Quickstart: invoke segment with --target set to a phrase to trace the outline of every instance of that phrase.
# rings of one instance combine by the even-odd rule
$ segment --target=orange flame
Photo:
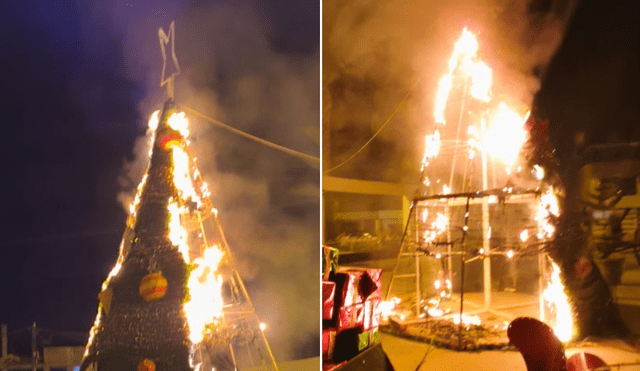
[[[560,267],[554,262],[552,262],[552,272],[549,284],[545,289],[543,293],[543,297],[551,314],[555,317],[548,321],[558,339],[565,343],[571,339],[573,334],[573,318],[571,308],[568,297],[565,292],[560,275]]]

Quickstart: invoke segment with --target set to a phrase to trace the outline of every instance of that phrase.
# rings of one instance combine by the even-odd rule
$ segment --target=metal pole
[[[7,350],[8,345],[7,330],[7,325],[2,323],[1,328],[1,339],[2,345],[1,343],[2,349],[2,358],[5,360],[8,354],[8,348]],[[8,370],[6,368],[2,368],[3,371],[4,371]]]
[[[392,288],[399,264],[402,252],[402,248],[405,240],[407,236],[409,228],[409,224],[411,220],[411,216],[412,216],[415,210],[415,206],[418,202],[413,201],[410,206],[409,215],[408,221],[406,222],[403,234],[398,251],[396,262],[392,275],[391,279],[388,286],[384,297],[384,301],[388,301],[390,293]],[[417,218],[417,215],[414,217]]]
[[[482,222],[483,244],[483,248],[485,256],[483,260],[483,271],[484,293],[484,303],[485,311],[489,309],[491,302],[491,272],[490,249],[490,242],[488,236],[490,226],[489,219],[489,214],[488,199],[483,196],[482,209]],[[482,152],[482,184],[483,190],[488,189],[487,174],[487,155],[485,149]],[[486,130],[486,121],[482,119],[482,136],[484,137]]]
[[[538,255],[539,273],[539,299],[540,319],[541,323],[545,321],[545,306],[543,294],[545,286],[546,272],[546,253],[541,251]]]
[[[463,324],[462,319],[464,299],[464,280],[465,264],[466,250],[465,239],[467,232],[468,226],[469,212],[469,208],[471,196],[468,196],[466,205],[465,210],[464,221],[464,225],[461,240],[461,246],[462,250],[461,259],[461,268],[460,291],[460,311],[459,315],[458,336],[459,339],[458,344],[460,351],[462,348],[462,328]]]
[[[420,272],[420,262],[419,255],[416,250],[415,256],[414,254],[415,266],[416,292],[416,318],[419,318],[420,314],[421,298],[421,290],[420,279],[421,281]],[[416,221],[415,238],[416,244],[419,244],[420,238],[420,223],[418,222],[417,215],[420,215],[416,209]]]
[[[35,371],[37,370],[37,344],[36,337],[37,335],[36,322],[33,322],[32,327],[32,337],[31,341],[32,353],[32,370]]]

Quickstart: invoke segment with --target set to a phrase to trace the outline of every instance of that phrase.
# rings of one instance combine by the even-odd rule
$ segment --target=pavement
[[[439,348],[422,342],[413,341],[387,334],[381,333],[379,338],[383,348],[390,360],[396,371],[455,371],[463,370],[484,371],[526,371],[526,366],[520,353],[516,351],[501,350],[481,351],[470,352],[466,351],[457,351]],[[640,371],[640,349],[635,349],[620,340],[596,340],[589,342],[583,342],[577,345],[566,349],[565,353],[567,357],[582,351],[593,354],[601,358],[608,365],[628,363],[639,363],[635,365],[620,366],[611,370],[630,371]]]

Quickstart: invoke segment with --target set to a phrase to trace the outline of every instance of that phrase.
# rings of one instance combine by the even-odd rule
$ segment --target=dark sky
[[[135,164],[134,149],[136,139],[144,134],[147,116],[164,102],[158,85],[161,58],[158,50],[157,29],[177,20],[178,52],[183,69],[182,83],[190,88],[189,103],[196,106],[193,90],[203,91],[217,99],[213,116],[254,134],[318,157],[319,2],[315,1],[224,1],[135,1],[7,0],[0,2],[0,12],[3,16],[0,66],[3,73],[1,108],[5,140],[2,150],[4,167],[0,274],[0,320],[12,329],[29,326],[34,320],[42,327],[87,333],[96,315],[98,288],[114,264],[126,217],[117,195],[132,185],[120,181]],[[217,169],[220,180],[233,177],[241,190],[244,179],[256,180],[265,189],[267,204],[262,210],[245,211],[257,220],[297,220],[295,226],[307,231],[304,237],[317,248],[318,200],[310,200],[307,193],[297,199],[289,194],[293,185],[319,184],[318,170],[302,161],[215,130],[215,134],[225,142],[202,166]],[[260,82],[257,96],[272,95],[270,80],[291,77],[291,85],[316,87],[289,93],[298,97],[287,108],[307,120],[303,124],[278,116],[284,97],[260,101],[261,117],[240,117],[234,109],[241,92],[234,91],[238,81],[247,75]],[[282,358],[299,358],[317,355],[320,339],[302,333],[303,340],[291,341],[291,333],[284,333],[276,340],[275,353]],[[267,291],[263,286],[271,285],[264,260],[247,280],[249,290]],[[302,268],[317,272],[317,251],[307,242]],[[255,160],[258,155],[275,165],[272,175],[242,163]],[[243,250],[238,260],[252,262],[262,257]],[[221,212],[228,211],[227,220],[234,219],[234,203],[221,205]],[[231,232],[230,243],[243,242],[239,232]],[[254,300],[258,311],[272,309]],[[285,241],[296,233],[287,231],[279,238]],[[245,105],[258,106],[251,95]],[[318,298],[313,286],[308,295]],[[275,63],[281,72],[270,72]],[[195,108],[212,111],[203,104]]]
[[[549,134],[560,159],[565,161],[572,152],[574,136],[577,132],[584,132],[586,144],[640,141],[640,29],[639,6],[637,2],[617,0],[603,2],[590,0],[583,0],[575,14],[562,45],[550,63],[534,102],[542,117],[549,120]]]

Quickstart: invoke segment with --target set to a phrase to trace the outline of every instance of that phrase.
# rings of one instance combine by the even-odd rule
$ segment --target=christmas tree
[[[195,160],[189,150],[189,129],[185,114],[176,110],[171,98],[160,112],[154,113],[149,124],[150,151],[148,168],[139,185],[136,196],[131,206],[116,265],[102,285],[97,316],[89,338],[81,370],[115,371],[130,370],[217,370],[234,370],[258,365],[267,370],[277,370],[276,365],[246,290],[233,262],[230,251],[217,218],[217,210],[211,205],[209,189],[198,171]]]

